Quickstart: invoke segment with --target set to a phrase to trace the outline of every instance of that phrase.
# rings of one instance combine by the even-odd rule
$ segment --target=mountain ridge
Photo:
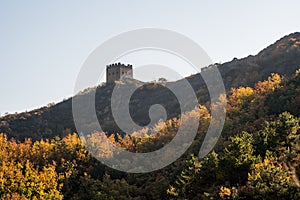
[[[255,56],[251,55],[244,58],[234,60],[221,64],[217,64],[225,85],[228,95],[231,88],[235,88],[243,86],[253,86],[256,82],[264,80],[273,73],[277,73],[288,77],[295,73],[296,70],[300,68],[300,33],[296,32],[285,36],[275,42],[262,50]],[[34,140],[44,138],[54,137],[57,133],[60,136],[75,131],[75,128],[72,116],[72,97],[54,105],[18,114],[11,114],[0,118],[0,132],[5,132],[11,137],[21,140],[30,136]],[[156,103],[164,105],[168,113],[168,118],[175,117],[181,112],[178,109],[178,103],[172,94],[158,84],[153,83],[150,83],[138,89],[132,101],[131,110],[132,117],[138,124],[145,125],[149,120],[148,111],[150,106]],[[114,84],[106,84],[102,86],[96,86],[96,107],[98,119],[100,123],[105,131],[118,132],[120,131],[113,120],[110,109],[110,97]],[[209,98],[206,86],[201,76],[201,72],[190,76],[186,78],[190,83],[197,95],[199,103],[204,104],[209,103]],[[88,95],[89,91],[87,90],[80,95]],[[177,84],[175,82],[169,84]],[[130,84],[135,84],[134,81]],[[161,95],[166,93],[168,95]]]

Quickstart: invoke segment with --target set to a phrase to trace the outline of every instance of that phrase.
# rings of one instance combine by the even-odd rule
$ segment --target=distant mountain
[[[286,36],[264,49],[256,55],[240,59],[233,59],[232,61],[222,64],[217,64],[224,81],[228,93],[232,87],[247,86],[253,86],[256,82],[264,80],[273,73],[277,73],[288,77],[295,73],[296,70],[300,68],[300,33],[296,32]],[[73,120],[72,111],[72,100],[71,98],[52,106],[45,107],[28,112],[17,114],[11,114],[0,118],[0,132],[6,132],[9,137],[13,137],[20,140],[29,137],[34,140],[42,138],[51,138],[57,135],[62,136],[70,132],[76,131]],[[148,111],[151,105],[156,104],[161,104],[166,107],[168,118],[176,117],[180,114],[180,110],[178,102],[175,96],[169,90],[158,84],[150,83],[140,88],[134,93],[131,99],[130,108],[130,113],[135,122],[141,125],[146,125],[149,121]],[[96,110],[99,122],[104,130],[110,132],[121,132],[115,124],[111,113],[110,102],[111,95],[115,84],[106,84],[85,91],[78,95],[79,98],[83,98],[90,93],[91,90],[96,90]],[[197,95],[199,103],[204,104],[208,103],[209,99],[206,86],[199,73],[186,78],[191,84]],[[176,86],[180,81],[167,83],[172,86]],[[129,84],[139,84],[138,80],[132,80]]]

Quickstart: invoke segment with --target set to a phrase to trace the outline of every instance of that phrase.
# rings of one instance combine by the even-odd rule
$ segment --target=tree
[[[283,161],[290,161],[294,158],[300,153],[299,144],[300,139],[299,130],[300,128],[299,123],[299,119],[287,112],[285,112],[279,115],[278,119],[270,122],[265,122],[265,128],[259,131],[258,132],[258,142],[257,146],[260,151],[260,154],[264,155],[266,150],[274,151],[278,157],[279,156]]]
[[[211,185],[215,183],[217,179],[218,167],[219,159],[218,154],[213,151],[206,157],[203,160],[199,161],[198,158],[193,155],[191,157],[187,162],[186,160],[186,165],[177,178],[174,185],[171,185],[167,191],[168,194],[173,197],[187,199],[202,198],[206,193],[210,192]]]
[[[243,184],[245,183],[247,179],[247,175],[253,165],[257,159],[257,158],[254,154],[253,142],[253,138],[252,135],[246,132],[244,132],[241,134],[231,138],[231,143],[225,148],[223,157],[222,158],[220,162],[224,176],[225,180],[229,180],[231,184],[237,184],[235,183]]]
[[[299,153],[300,155],[300,148],[299,144],[300,140],[299,129],[300,131],[299,119],[287,112],[283,112],[285,113],[280,114],[278,119],[270,122],[266,122],[266,127],[258,132],[257,147],[259,153],[264,156],[268,150],[274,152],[278,159],[282,164],[286,168],[288,169],[295,184],[300,189],[300,182],[297,175],[297,169],[300,164]]]
[[[266,156],[263,162],[255,164],[252,171],[248,174],[248,180],[247,184],[249,188],[246,192],[247,196],[257,199],[297,199],[300,197],[296,187],[295,187],[294,183],[289,174],[289,172],[277,159],[271,152],[267,151]]]

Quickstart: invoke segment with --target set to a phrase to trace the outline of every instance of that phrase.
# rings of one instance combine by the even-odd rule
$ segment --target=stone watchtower
[[[119,63],[115,63],[117,64],[112,64],[107,66],[106,69],[106,81],[107,83],[117,81],[121,79],[122,78],[133,78],[133,74],[132,65],[126,65]]]

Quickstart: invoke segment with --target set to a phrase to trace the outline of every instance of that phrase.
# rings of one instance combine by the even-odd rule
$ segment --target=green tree
[[[224,177],[223,178],[228,181],[232,184],[244,184],[247,179],[247,175],[253,165],[258,158],[254,155],[253,140],[252,135],[246,132],[244,132],[241,134],[231,138],[231,142],[224,150],[224,154],[220,162],[220,163]]]
[[[186,165],[177,178],[174,185],[171,185],[167,191],[169,195],[176,198],[189,199],[195,199],[204,198],[205,194],[210,192],[211,185],[212,185],[217,181],[218,165],[219,161],[218,154],[213,151],[206,157],[203,160],[199,161],[199,159],[193,155],[192,155],[190,159],[186,161]]]
[[[280,114],[278,119],[270,122],[266,122],[265,128],[258,132],[258,148],[260,151],[259,153],[263,155],[265,154],[266,150],[270,150],[276,153],[282,160],[286,161],[290,161],[294,158],[299,154],[299,130],[300,128],[299,123],[299,119],[287,112],[283,112],[285,113]]]

